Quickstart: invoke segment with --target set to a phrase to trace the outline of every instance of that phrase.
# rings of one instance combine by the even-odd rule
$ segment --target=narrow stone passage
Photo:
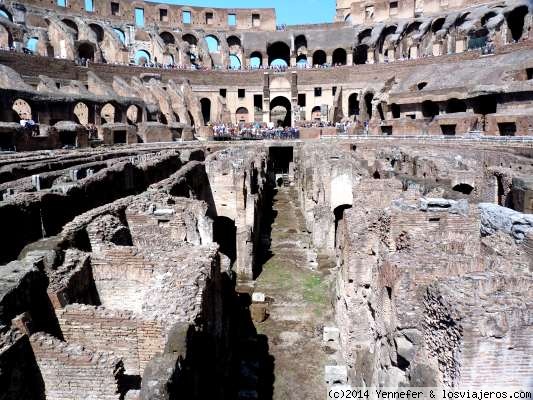
[[[274,219],[271,235],[271,255],[264,265],[262,272],[256,281],[255,292],[264,293],[269,304],[268,317],[264,323],[255,323],[258,334],[262,334],[269,338],[270,353],[274,358],[274,400],[307,399],[323,399],[326,392],[324,381],[324,368],[335,351],[326,346],[322,339],[323,326],[328,325],[333,318],[333,309],[331,303],[331,286],[332,276],[326,267],[327,259],[317,268],[313,269],[309,260],[313,260],[309,234],[306,230],[303,216],[299,208],[296,189],[285,187],[278,189],[273,201]]]

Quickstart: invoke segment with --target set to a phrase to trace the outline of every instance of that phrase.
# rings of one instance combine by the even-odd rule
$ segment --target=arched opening
[[[337,48],[333,53],[332,59],[333,65],[346,65],[347,61],[347,55],[346,50],[345,50],[341,48]]]
[[[213,241],[219,245],[219,251],[230,259],[232,264],[236,261],[237,257],[236,235],[237,231],[235,223],[232,219],[225,217],[220,216],[215,218],[213,225]]]
[[[30,37],[26,42],[25,47],[29,50],[34,53],[37,53],[38,51],[38,47],[39,41],[37,37]]]
[[[126,111],[127,121],[130,125],[134,125],[140,122],[142,118],[142,114],[138,106],[134,105],[130,105]]]
[[[270,106],[270,121],[281,127],[286,127],[291,126],[291,102],[287,98],[282,96],[278,96],[271,101]]]
[[[437,104],[433,102],[428,100],[429,101],[424,101],[422,104],[422,111],[423,117],[432,119],[439,114],[439,109]]]
[[[116,122],[116,119],[117,115],[115,106],[110,103],[106,103],[102,108],[100,114],[101,118],[103,119],[105,123],[112,123]]]
[[[326,64],[327,60],[326,53],[322,50],[318,50],[313,53],[313,66],[322,66]]]
[[[136,65],[138,65],[142,66],[146,65],[150,62],[151,58],[150,54],[148,51],[144,50],[137,50],[134,55],[134,60]]]
[[[353,206],[348,204],[344,204],[339,206],[334,209],[334,216],[335,220],[334,223],[335,229],[334,244],[336,249],[339,242],[337,237],[338,235],[338,229],[339,225],[344,218],[344,214],[345,210],[353,208],[351,207]]]
[[[396,119],[401,117],[400,107],[398,104],[392,103],[390,107],[392,115],[392,118]]]
[[[520,40],[523,34],[525,17],[528,13],[528,6],[520,6],[511,11],[507,16],[507,24],[511,33],[512,40],[516,41]]]
[[[28,102],[22,99],[16,99],[13,104],[12,109],[16,114],[18,116],[19,120],[32,120],[32,112],[31,107]]]
[[[242,46],[240,38],[236,36],[229,36],[227,39],[227,43],[229,48],[231,49],[233,47],[238,47],[240,48]]]
[[[236,119],[237,123],[244,123],[248,122],[249,114],[248,109],[244,107],[241,107],[236,110]]]
[[[278,66],[288,66],[290,63],[290,48],[286,43],[282,42],[275,42],[269,46],[267,51],[268,57],[268,61],[269,65]]]
[[[260,68],[262,65],[262,60],[263,58],[262,53],[256,51],[256,52],[251,53],[250,58],[250,67],[253,68]]]
[[[322,117],[321,107],[319,106],[314,106],[312,110],[311,119],[314,121],[321,121]]]
[[[368,28],[369,29],[365,29],[358,34],[358,43],[360,44],[364,44],[364,41],[369,39],[370,38],[372,33],[372,29]]]
[[[233,69],[240,69],[242,64],[240,59],[237,55],[233,54],[230,54],[229,61],[230,59],[230,67]]]
[[[344,19],[344,21],[348,23],[352,23],[352,18],[351,14],[347,14]]]
[[[380,175],[379,171],[376,170],[373,174],[373,179],[377,180],[381,179],[381,173]]]
[[[0,47],[3,48],[12,48],[13,46],[13,38],[11,32],[4,26],[0,24]]]
[[[372,102],[374,98],[374,94],[371,92],[365,94],[364,99],[366,119],[370,120],[372,118],[373,112]]]
[[[63,19],[62,22],[68,27],[72,29],[72,33],[74,37],[74,40],[78,40],[78,33],[79,33],[77,24],[73,21],[69,19]]]
[[[13,20],[13,19],[10,13],[7,11],[3,9],[0,9],[0,17],[6,18],[7,19],[12,22]]]
[[[368,60],[368,51],[369,47],[366,45],[360,45],[358,46],[357,46],[354,52],[354,64],[359,64],[357,65],[365,64]]]
[[[201,110],[204,121],[204,124],[208,124],[211,120],[211,100],[207,98],[202,98],[200,101],[201,106]]]
[[[484,26],[486,25],[489,20],[498,15],[497,14],[497,13],[493,11],[491,11],[487,13],[481,18],[481,25]]]
[[[454,191],[459,192],[465,195],[470,195],[474,189],[475,188],[470,185],[465,183],[460,183],[462,184],[455,185],[453,188]]]
[[[354,93],[349,96],[348,101],[348,115],[349,117],[353,117],[358,116],[360,112],[359,105],[359,101],[358,94]]]
[[[115,28],[113,28],[113,30],[116,35],[121,43],[124,45],[126,44],[126,38],[124,33],[122,30]]]
[[[446,109],[446,113],[457,113],[466,112],[467,108],[466,103],[462,100],[461,100],[454,98],[455,99],[450,99],[447,103]]]
[[[100,25],[96,24],[90,24],[89,26],[91,30],[94,34],[98,43],[102,42],[104,39],[104,30]]]
[[[300,35],[295,38],[295,45],[296,53],[297,55],[306,54],[307,52],[307,40],[305,36],[306,35]]]
[[[306,67],[308,64],[307,56],[304,54],[299,54],[301,55],[297,56],[296,63],[297,61],[297,66],[302,67]]]
[[[182,36],[182,40],[186,42],[190,45],[194,45],[195,47],[198,43],[198,41],[197,39],[194,35],[190,34],[185,34]]]
[[[172,45],[176,43],[175,38],[173,34],[165,31],[165,32],[160,33],[160,35],[159,35],[165,44],[166,45]]]
[[[80,44],[78,48],[78,58],[87,60],[94,61],[94,48],[92,44],[90,43],[85,42],[85,43]]]
[[[426,82],[421,82],[417,84],[417,88],[418,90],[422,90],[426,87],[428,83]]]
[[[470,32],[468,42],[468,48],[472,50],[477,49],[483,48],[487,44],[489,32],[487,28],[481,28],[476,31]]]
[[[210,53],[218,53],[220,50],[220,41],[216,37],[212,35],[205,36],[205,40],[207,44],[208,49]]]
[[[80,102],[75,105],[73,112],[75,118],[75,122],[76,122],[81,125],[85,126],[89,124],[94,122],[94,117],[91,121],[90,111],[89,108],[85,103],[81,102]]]
[[[445,22],[445,18],[437,18],[433,23],[431,29],[432,32],[435,33],[442,29],[443,26]]]

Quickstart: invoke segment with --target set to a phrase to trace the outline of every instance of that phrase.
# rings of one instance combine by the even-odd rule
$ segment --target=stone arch
[[[16,99],[13,104],[12,109],[16,114],[20,120],[31,120],[32,118],[32,109],[29,103],[26,101],[22,99]]]
[[[350,23],[352,23],[352,18],[351,13],[349,13],[344,17],[344,21]]]
[[[238,37],[234,35],[232,35],[227,38],[227,43],[229,48],[236,47],[241,48],[242,46],[241,39]]]
[[[311,117],[312,120],[315,121],[320,121],[322,117],[321,107],[320,106],[316,106],[312,108]]]
[[[283,96],[278,96],[271,100],[270,105],[270,120],[279,126],[291,126],[291,109],[291,103],[289,99]]]
[[[357,37],[358,39],[358,43],[361,44],[365,44],[366,39],[370,39],[372,33],[372,29],[370,28],[366,28],[368,29],[365,29],[360,32],[359,33]]]
[[[455,113],[466,112],[467,108],[466,103],[462,100],[460,100],[456,98],[449,99],[446,105],[446,113]]]
[[[516,41],[520,40],[522,38],[524,31],[525,18],[529,11],[527,6],[523,5],[515,8],[506,15],[506,22],[510,32],[509,39]]]
[[[230,54],[229,58],[230,62],[230,67],[233,69],[240,69],[242,64],[240,59],[237,55],[233,54]]]
[[[114,33],[115,33],[119,40],[122,44],[123,45],[127,44],[126,43],[126,38],[125,34],[122,30],[117,28],[113,28]]]
[[[248,122],[249,118],[249,112],[247,108],[245,107],[239,107],[236,111],[236,119],[237,123],[239,123],[244,122],[242,123]]]
[[[480,21],[482,26],[485,26],[489,20],[497,16],[499,14],[493,10],[488,12],[483,15]]]
[[[344,217],[344,213],[347,209],[351,209],[352,208],[352,204],[342,204],[333,209],[334,219],[334,247],[337,248],[338,244],[338,238],[337,240],[338,233],[338,229],[341,222],[343,221]],[[351,189],[351,184],[350,187]]]
[[[112,123],[116,122],[118,113],[116,108],[113,104],[109,103],[106,103],[101,109],[100,114],[101,118],[106,122],[104,123]]]
[[[200,101],[201,106],[201,110],[204,121],[204,125],[210,122],[211,120],[211,100],[208,98],[202,98]]]
[[[94,44],[90,42],[84,42],[82,43],[78,44],[77,55],[79,59],[84,59],[92,61],[94,61],[95,49]]]
[[[321,66],[327,63],[327,57],[325,51],[321,50],[316,50],[313,54],[313,66],[319,65],[320,66]]]
[[[443,26],[445,22],[445,18],[443,17],[441,17],[434,20],[431,26],[431,32],[434,33],[435,33],[442,29]]]
[[[268,65],[283,65],[284,62],[287,66],[290,65],[290,48],[285,42],[278,41],[268,46],[267,52],[268,58]]]
[[[295,44],[295,50],[297,55],[306,54],[307,54],[307,49],[308,45],[307,43],[307,39],[305,35],[297,35],[294,42]]]
[[[305,54],[301,54],[297,56],[296,61],[297,65],[300,66],[307,66],[308,62],[307,56]]]
[[[88,106],[83,102],[78,102],[74,107],[73,111],[74,121],[81,125],[87,126],[90,123],[94,123],[94,118],[91,120],[90,110]]]
[[[64,24],[71,29],[72,29],[74,37],[74,40],[78,40],[79,31],[78,26],[73,20],[66,18],[62,20],[63,24]]]
[[[262,66],[263,64],[263,57],[262,53],[258,51],[255,51],[250,54],[250,66],[253,68],[258,68]]]
[[[140,122],[142,122],[142,112],[140,108],[136,105],[131,105],[127,108],[126,112],[127,120],[129,124],[134,125]]]
[[[358,94],[357,93],[353,93],[349,96],[348,101],[348,116],[350,117],[354,117],[359,115],[360,111]]]
[[[151,59],[151,55],[148,51],[143,49],[140,49],[135,52],[134,56],[135,64],[140,65],[145,65],[149,63]]]
[[[3,17],[7,19],[12,22],[13,22],[13,18],[11,13],[3,6],[0,6],[0,17]]]
[[[210,53],[218,53],[220,50],[220,42],[218,38],[216,36],[212,35],[208,35],[204,37],[204,39],[207,44],[208,49]]]
[[[190,33],[187,33],[182,36],[182,40],[190,45],[194,45],[195,47],[198,43],[198,41],[197,37]]]
[[[166,45],[176,44],[175,43],[175,38],[173,34],[167,31],[165,31],[160,33],[160,37]]]
[[[347,63],[347,54],[346,50],[342,48],[337,48],[333,53],[332,57],[332,61],[333,65],[338,65],[338,64],[342,65],[346,65]]]
[[[99,43],[103,41],[104,39],[104,29],[99,25],[94,23],[90,23],[89,26],[92,32],[95,34],[96,40]]]

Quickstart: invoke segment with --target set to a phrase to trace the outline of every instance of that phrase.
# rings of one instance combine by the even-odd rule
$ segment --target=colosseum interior
[[[193,7],[129,0],[0,0],[0,400],[324,400],[332,387],[419,387],[458,388],[513,387],[531,394],[533,384],[533,2],[520,0],[337,0],[334,23],[280,26],[275,10]]]

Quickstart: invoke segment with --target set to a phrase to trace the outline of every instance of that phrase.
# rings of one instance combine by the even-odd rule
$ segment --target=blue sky
[[[335,0],[157,0],[157,2],[172,4],[227,8],[275,8],[277,15],[277,24],[293,24],[333,22],[335,13]]]

